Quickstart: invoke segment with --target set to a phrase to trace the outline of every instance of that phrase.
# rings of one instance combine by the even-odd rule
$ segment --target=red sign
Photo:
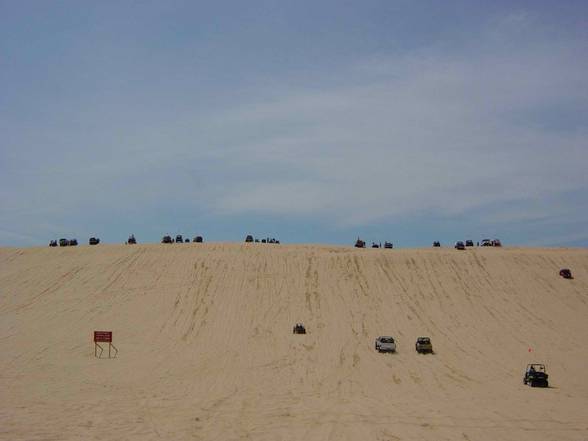
[[[110,331],[94,331],[94,342],[97,343],[101,342],[106,343],[112,343],[112,332]]]

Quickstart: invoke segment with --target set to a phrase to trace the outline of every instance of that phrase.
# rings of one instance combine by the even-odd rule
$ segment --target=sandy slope
[[[149,245],[64,248],[0,249],[0,439],[5,440],[427,440],[588,440],[588,382],[584,374],[588,360],[588,250],[496,249],[359,250],[339,247],[248,244]],[[94,359],[91,337],[94,329],[113,330],[120,357],[114,360]],[[548,364],[552,388],[534,390],[521,384],[524,365],[535,360]],[[397,337],[398,354],[377,354],[373,348],[374,337],[385,333]],[[436,355],[417,355],[413,347],[418,335],[432,336]],[[304,321],[310,334],[294,337],[290,331],[295,321]],[[562,266],[570,267],[577,278],[569,281],[557,277]]]

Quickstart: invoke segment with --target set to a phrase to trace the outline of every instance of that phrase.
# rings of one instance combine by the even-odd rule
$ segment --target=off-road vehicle
[[[455,245],[455,249],[460,250],[465,250],[465,246],[463,242],[461,241],[457,241]]]
[[[170,244],[173,243],[173,240],[171,236],[167,235],[163,237],[161,242],[166,244]]]
[[[434,241],[433,243],[433,247],[441,247],[441,245],[439,241]]]
[[[358,238],[356,241],[354,246],[358,248],[364,248],[366,247],[366,243],[360,239]]]
[[[387,249],[393,249],[393,243],[389,242],[386,241],[384,245],[384,248]]]
[[[429,353],[433,354],[433,350],[431,341],[429,337],[418,337],[416,342],[415,345],[415,349],[417,353],[422,353],[424,354]]]
[[[533,364],[528,364],[525,372],[523,380],[523,384],[528,385],[532,387],[548,387],[548,375],[544,364],[539,364],[535,363]]]
[[[293,334],[306,334],[306,330],[303,324],[301,323],[296,323],[293,328]]]
[[[96,245],[100,243],[100,239],[95,237],[91,237],[89,240],[89,245]]]
[[[468,247],[473,247],[474,245],[474,244],[473,240],[466,240],[465,242],[465,246]]]
[[[375,350],[379,352],[396,352],[396,345],[393,337],[389,336],[379,336],[375,341]]]
[[[127,242],[127,244],[136,244],[136,240],[133,234],[131,234],[128,239]]]
[[[564,268],[565,269],[561,269],[559,273],[560,276],[566,279],[573,279],[573,277],[570,269]]]
[[[196,236],[193,241],[193,242],[198,243],[202,243],[203,241],[203,237],[201,236]]]

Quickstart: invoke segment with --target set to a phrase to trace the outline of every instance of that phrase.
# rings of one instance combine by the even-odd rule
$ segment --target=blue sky
[[[390,240],[399,246],[429,246],[434,239],[447,243],[466,238],[499,237],[507,244],[551,246],[588,246],[588,7],[585,2],[420,2],[392,1],[340,1],[160,2],[0,1],[0,245],[19,246],[44,245],[53,238],[100,236],[104,242],[121,243],[133,232],[141,243],[157,241],[165,234],[203,235],[206,240],[238,241],[248,234],[276,237],[285,242],[351,244],[358,235],[369,242]]]

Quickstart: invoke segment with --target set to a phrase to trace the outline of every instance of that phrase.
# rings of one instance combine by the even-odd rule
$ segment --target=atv
[[[415,345],[415,349],[417,353],[421,353],[424,354],[429,353],[433,354],[433,350],[431,341],[429,337],[418,337],[416,342]]]
[[[528,364],[525,373],[523,380],[523,384],[528,385],[532,387],[548,387],[548,374],[546,373],[545,364]]]
[[[306,334],[306,330],[303,324],[301,323],[296,323],[293,328],[293,334]]]

